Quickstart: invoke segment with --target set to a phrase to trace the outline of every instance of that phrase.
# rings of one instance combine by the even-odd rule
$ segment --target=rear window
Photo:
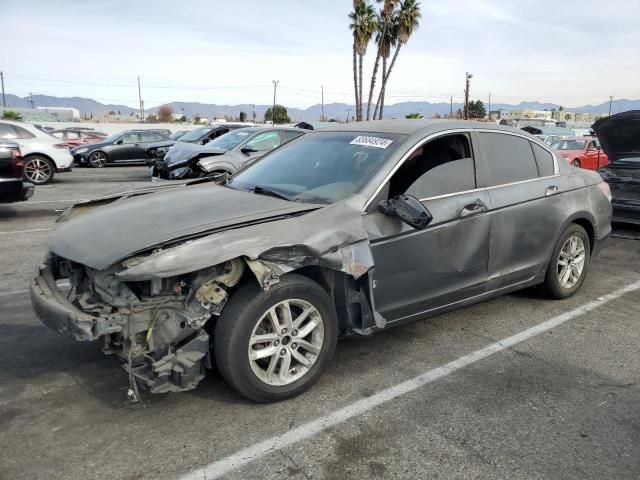
[[[554,164],[554,160],[552,154],[540,146],[534,143],[531,143],[540,177],[544,177],[551,176],[555,174]]]
[[[487,157],[489,178],[489,186],[496,186],[538,178],[538,169],[529,140],[518,136],[499,133],[479,133],[480,139]]]

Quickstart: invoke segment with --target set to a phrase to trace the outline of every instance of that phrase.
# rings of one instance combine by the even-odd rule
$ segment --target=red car
[[[87,145],[102,142],[107,135],[103,133],[91,130],[87,130],[80,128],[82,129],[66,129],[56,130],[49,132],[53,136],[62,140],[67,144],[70,149],[82,145]]]
[[[607,165],[609,163],[607,155],[603,152],[598,141],[595,137],[569,137],[553,143],[550,147],[558,152],[557,153],[567,160],[572,166],[592,170],[596,170],[600,167]]]

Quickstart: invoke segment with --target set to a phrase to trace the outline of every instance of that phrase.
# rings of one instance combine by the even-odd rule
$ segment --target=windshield
[[[188,132],[183,131],[179,131],[170,135],[169,138],[172,140],[177,140],[184,136],[184,135],[188,133]]]
[[[180,137],[180,141],[189,142],[195,141],[199,139],[204,135],[208,133],[214,129],[211,127],[202,127],[191,131],[187,133]]]
[[[218,148],[224,150],[230,150],[234,148],[251,135],[256,132],[252,130],[249,131],[240,129],[240,130],[231,131],[219,137],[208,143],[208,147]]]
[[[117,134],[113,134],[106,137],[103,140],[104,143],[112,143],[122,136],[122,132],[121,132]]]
[[[583,150],[586,145],[586,141],[578,140],[561,140],[563,141],[554,142],[551,146],[552,149],[559,150]]]
[[[392,134],[345,132],[320,132],[305,135],[277,149],[240,173],[229,182],[228,187],[252,191],[258,187],[276,192],[293,201],[330,204],[346,198],[362,188],[398,147],[404,136]]]

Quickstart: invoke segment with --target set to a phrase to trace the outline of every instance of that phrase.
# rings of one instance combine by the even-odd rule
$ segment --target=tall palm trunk
[[[358,84],[359,91],[357,119],[362,122],[363,116],[362,100],[363,88],[363,55],[359,55],[359,86]]]
[[[379,119],[382,119],[383,115],[384,104],[386,92],[386,86],[388,82],[389,77],[394,66],[399,53],[400,49],[403,44],[402,43],[398,43],[397,47],[391,62],[388,69],[384,75],[384,78],[379,97],[378,101],[380,105]]]
[[[360,107],[359,104],[359,91],[358,87],[357,66],[357,59],[356,44],[354,39],[353,48],[353,71],[354,89],[355,93],[356,111],[356,116],[358,111]]]
[[[370,120],[371,104],[372,104],[373,96],[379,64],[380,58],[381,58],[380,49],[378,51],[374,65],[371,81],[369,94],[368,98],[367,113],[367,120]]]
[[[387,57],[383,57],[382,60],[382,80],[381,87],[374,111],[373,117],[374,121],[378,116],[378,112],[380,107],[380,103],[382,96],[383,89],[386,83],[386,73],[387,61]]]

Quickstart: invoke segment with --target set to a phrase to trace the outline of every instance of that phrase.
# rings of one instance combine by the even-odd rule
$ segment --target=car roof
[[[458,129],[485,129],[498,131],[513,132],[527,135],[527,132],[511,127],[503,126],[490,122],[480,122],[449,119],[396,119],[394,120],[384,120],[357,122],[353,122],[346,124],[336,124],[322,129],[316,133],[320,133],[334,131],[383,133],[411,135],[420,132],[425,134],[438,132],[443,130]]]

